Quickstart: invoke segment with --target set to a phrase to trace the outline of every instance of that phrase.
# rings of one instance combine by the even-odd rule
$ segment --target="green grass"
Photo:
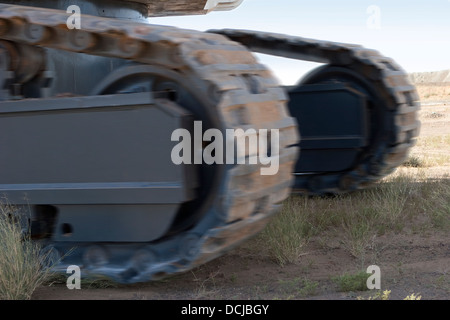
[[[81,289],[102,289],[115,288],[119,288],[121,285],[108,278],[102,278],[98,277],[96,278],[82,277],[80,284]],[[44,286],[65,285],[67,284],[67,280],[70,274],[65,274],[57,273],[52,276],[47,278],[43,284]]]
[[[306,278],[299,277],[287,280],[279,280],[279,289],[281,294],[286,295],[290,298],[302,298],[310,296],[317,294],[319,283],[315,281],[312,281]]]
[[[296,263],[306,252],[306,248],[312,237],[320,238],[325,247],[330,238],[339,242],[342,247],[355,257],[364,259],[373,242],[377,237],[390,232],[402,232],[406,229],[415,231],[433,228],[438,228],[445,231],[449,231],[450,211],[450,180],[427,179],[425,174],[419,171],[393,174],[384,179],[375,186],[368,189],[340,196],[330,197],[318,197],[292,196],[284,202],[282,210],[271,220],[266,228],[253,243],[256,247],[254,251],[264,253],[281,265]]]
[[[301,254],[303,248],[307,243],[311,230],[310,226],[307,221],[307,217],[302,212],[301,207],[299,207],[297,199],[290,198],[286,201],[278,214],[258,237],[261,247],[263,247],[263,251],[268,251],[268,255],[270,256],[281,265],[295,262]]]
[[[353,274],[345,274],[338,276],[332,278],[333,282],[338,286],[338,291],[342,292],[346,292],[363,291],[368,290],[367,285],[367,280],[370,275],[364,271]]]
[[[48,260],[46,255],[37,244],[32,242],[24,231],[19,217],[20,213],[17,209],[8,204],[2,203],[0,206],[0,300],[29,300],[36,288],[47,280],[52,274],[49,268],[44,267]]]
[[[428,222],[432,228],[441,229],[439,230],[448,231],[450,228],[450,183],[432,183],[429,187],[427,194],[427,201],[422,202],[423,214],[428,218]]]

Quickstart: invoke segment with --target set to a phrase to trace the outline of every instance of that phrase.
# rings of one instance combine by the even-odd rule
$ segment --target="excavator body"
[[[41,245],[52,267],[64,273],[69,265],[80,265],[84,275],[106,276],[118,282],[129,283],[152,280],[191,269],[221,255],[263,229],[292,191],[310,194],[340,193],[366,187],[392,171],[404,160],[418,133],[417,96],[405,73],[396,63],[374,51],[357,46],[254,31],[236,30],[213,30],[202,32],[149,24],[146,18],[154,16],[203,14],[216,10],[231,10],[243,1],[197,0],[83,1],[85,0],[0,1],[0,82],[0,190],[4,201],[14,206],[23,224],[24,232]],[[281,87],[268,68],[259,63],[252,51],[325,63],[292,87]],[[225,156],[217,151],[225,140],[244,144],[231,144]],[[263,171],[276,162],[276,170]]]

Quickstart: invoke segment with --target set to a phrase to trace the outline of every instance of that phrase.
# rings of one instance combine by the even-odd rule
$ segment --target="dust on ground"
[[[296,263],[281,266],[272,260],[249,250],[245,243],[240,247],[213,261],[188,272],[161,281],[129,285],[114,285],[110,283],[102,289],[96,284],[82,284],[81,290],[68,290],[64,282],[41,286],[35,292],[32,299],[37,300],[50,299],[54,300],[77,299],[87,300],[112,299],[128,300],[161,299],[169,300],[182,299],[282,299],[355,299],[359,297],[367,298],[373,295],[372,291],[354,292],[341,292],[332,277],[365,269],[371,264],[375,263],[381,268],[381,290],[391,290],[391,299],[402,299],[411,294],[420,294],[423,299],[446,300],[450,298],[450,236],[448,232],[435,230],[419,234],[405,230],[400,233],[380,236],[363,259],[354,257],[342,247],[339,241],[323,244],[323,239],[316,238],[311,240]],[[422,124],[421,135],[429,137],[450,134],[450,101],[439,104],[424,105],[419,113]],[[450,166],[426,168],[437,177],[450,173]],[[450,150],[435,148],[434,152],[449,153]]]

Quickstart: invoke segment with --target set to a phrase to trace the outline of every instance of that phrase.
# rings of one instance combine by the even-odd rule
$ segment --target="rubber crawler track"
[[[261,175],[259,165],[248,164],[236,165],[227,171],[225,187],[213,205],[214,216],[206,216],[199,222],[207,231],[200,234],[194,229],[155,245],[130,243],[113,244],[99,243],[48,243],[48,248],[60,256],[71,250],[72,246],[77,247],[71,256],[80,256],[78,263],[91,275],[104,275],[121,282],[136,282],[159,278],[165,275],[183,272],[221,255],[241,241],[259,232],[278,208],[278,204],[289,195],[293,181],[292,171],[298,156],[298,148],[289,146],[298,143],[299,138],[295,120],[287,114],[286,94],[263,65],[259,64],[245,47],[220,35],[213,34],[84,15],[81,18],[81,29],[68,30],[66,26],[68,14],[62,11],[10,5],[0,5],[0,39],[75,52],[128,59],[144,64],[157,65],[196,77],[196,85],[200,85],[205,92],[215,99],[215,105],[224,128],[279,129],[280,137],[279,173],[275,175]],[[83,258],[83,250],[95,251],[98,247],[116,257],[114,265],[89,265]],[[68,264],[63,261],[57,269],[64,273]],[[166,253],[176,252],[171,256]]]
[[[297,175],[295,185],[298,192],[312,195],[317,194],[334,194],[343,193],[368,186],[394,171],[406,158],[410,149],[415,143],[419,133],[420,125],[417,114],[420,107],[419,100],[415,87],[409,82],[406,72],[391,59],[383,56],[376,51],[356,45],[338,43],[272,33],[242,30],[226,29],[222,30],[210,30],[209,32],[225,35],[231,39],[241,43],[251,50],[256,52],[294,59],[323,63],[335,66],[340,66],[355,70],[374,84],[381,96],[385,105],[386,111],[387,134],[383,135],[382,141],[377,144],[377,148],[354,168],[345,172],[320,174]]]

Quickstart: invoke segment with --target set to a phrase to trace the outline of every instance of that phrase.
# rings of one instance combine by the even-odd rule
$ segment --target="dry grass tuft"
[[[52,274],[49,268],[44,267],[46,262],[48,261],[46,256],[38,245],[32,242],[23,228],[21,223],[18,210],[11,205],[2,203],[0,206],[0,300],[29,300],[36,288],[49,278]]]

